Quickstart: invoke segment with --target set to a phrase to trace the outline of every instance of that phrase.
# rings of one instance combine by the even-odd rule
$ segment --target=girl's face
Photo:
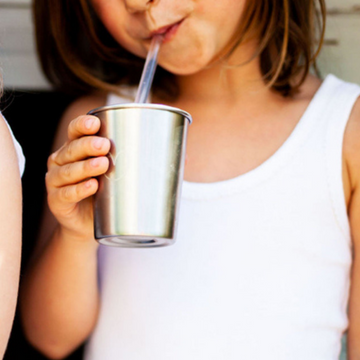
[[[92,0],[92,4],[103,23],[113,37],[127,50],[141,57],[146,57],[152,35],[160,33],[164,35],[164,41],[159,52],[159,64],[167,70],[177,75],[189,75],[204,69],[233,39],[239,24],[246,0]]]

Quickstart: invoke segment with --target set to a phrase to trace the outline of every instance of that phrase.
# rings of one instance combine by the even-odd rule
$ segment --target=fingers
[[[46,175],[46,186],[48,194],[48,204],[50,209],[57,219],[60,224],[75,233],[82,233],[86,239],[89,239],[89,231],[92,227],[92,203],[91,196],[95,194],[98,189],[98,180],[94,178],[105,173],[109,166],[109,160],[106,156],[110,149],[110,141],[96,135],[100,127],[100,120],[95,116],[84,115],[77,118],[70,123],[68,127],[68,141],[58,150],[49,157],[48,162],[48,171]]]
[[[95,194],[98,189],[98,181],[95,179],[88,179],[80,183],[59,188],[48,189],[48,204],[50,209],[61,225],[62,225],[69,229],[74,231],[74,233],[89,232],[93,225],[91,196]],[[89,235],[84,237],[88,239]]]
[[[109,161],[107,157],[98,157],[80,161],[66,164],[62,166],[54,166],[51,171],[48,172],[46,176],[46,180],[48,187],[60,187],[72,185],[83,181],[89,178],[98,176],[104,174],[107,170],[109,166]]]
[[[78,161],[83,160],[89,157],[104,156],[109,152],[110,148],[110,142],[108,139],[94,136],[85,136],[68,142],[61,148],[52,155],[49,159],[48,167],[50,168],[53,164],[54,165],[60,166]]]
[[[95,134],[99,131],[100,127],[100,121],[97,117],[89,115],[82,115],[71,121],[68,127],[68,136],[69,140],[73,140],[81,137],[85,135],[91,135]]]
[[[109,139],[104,138],[92,135],[98,131],[100,126],[100,121],[97,117],[85,115],[86,116],[80,116],[72,121],[68,127],[68,132],[69,140],[58,150],[49,157],[48,162],[48,171],[46,177],[46,184],[48,189],[54,188],[67,187],[71,188],[72,185],[83,183],[86,179],[104,174],[107,170],[109,165],[109,160],[104,156],[110,151],[110,143]],[[64,191],[71,191],[65,188]]]
[[[50,191],[48,194],[50,202],[51,203],[63,204],[63,206],[70,205],[77,203],[95,194],[98,188],[98,183],[96,179],[89,179],[80,183],[60,188],[55,191]]]

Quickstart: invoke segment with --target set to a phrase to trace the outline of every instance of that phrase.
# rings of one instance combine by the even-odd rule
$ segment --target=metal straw
[[[149,94],[157,64],[157,57],[159,50],[161,44],[163,40],[162,36],[157,35],[152,38],[152,40],[149,51],[147,55],[145,63],[140,81],[135,100],[135,103],[145,103],[147,100]]]

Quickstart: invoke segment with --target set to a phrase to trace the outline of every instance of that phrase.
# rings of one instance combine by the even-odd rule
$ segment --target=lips
[[[171,40],[176,33],[179,27],[183,21],[185,19],[183,19],[177,22],[157,29],[151,32],[149,38],[151,38],[154,36],[159,35],[163,36],[163,42],[166,42]]]

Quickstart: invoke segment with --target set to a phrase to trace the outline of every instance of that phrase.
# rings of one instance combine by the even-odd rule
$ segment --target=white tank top
[[[184,182],[180,210],[178,236],[175,244],[168,247],[148,249],[128,249],[99,246],[99,280],[101,292],[101,308],[97,325],[86,347],[85,359],[90,360],[274,360],[338,360],[342,335],[348,326],[347,311],[351,257],[351,242],[342,181],[342,145],[344,129],[355,101],[360,94],[359,87],[328,75],[293,132],[279,150],[259,167],[241,176],[229,180],[209,184]],[[108,103],[125,102],[120,98],[111,96]]]
[[[2,113],[0,111],[0,116],[2,116],[3,117],[11,135],[14,145],[17,156],[19,169],[20,175],[21,176],[23,175],[25,167],[25,159],[21,145],[19,144],[14,135],[10,126],[7,122]]]

